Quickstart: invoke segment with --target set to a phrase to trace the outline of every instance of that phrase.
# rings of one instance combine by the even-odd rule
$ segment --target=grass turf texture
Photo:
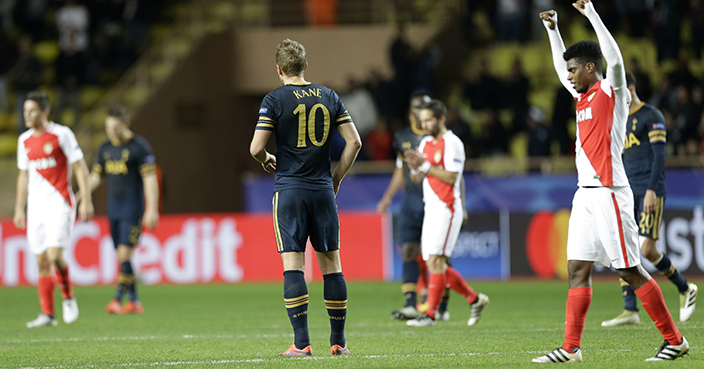
[[[60,296],[57,290],[58,327],[28,329],[23,326],[40,312],[35,288],[8,288],[0,290],[0,368],[36,367],[65,368],[140,367],[166,366],[175,368],[283,367],[328,368],[348,367],[353,368],[484,367],[503,368],[538,367],[529,360],[561,345],[564,331],[564,316],[567,287],[566,282],[528,280],[505,282],[471,282],[474,288],[489,295],[491,302],[477,326],[466,327],[469,311],[466,301],[453,292],[450,302],[451,320],[428,328],[412,328],[390,318],[390,312],[403,304],[399,283],[350,283],[346,337],[352,356],[331,357],[329,349],[329,323],[322,299],[322,283],[310,284],[309,324],[314,357],[304,358],[282,358],[275,356],[292,344],[292,331],[283,305],[282,284],[266,284],[167,286],[139,287],[146,311],[144,315],[117,316],[104,313],[103,309],[112,297],[114,291],[108,287],[75,288],[81,316],[76,323],[66,326],[61,319]],[[582,345],[584,361],[579,368],[704,368],[704,354],[699,350],[704,344],[704,306],[700,306],[691,321],[677,324],[692,346],[689,356],[667,363],[645,363],[644,359],[653,356],[662,342],[660,334],[641,307],[641,326],[601,328],[600,323],[617,315],[623,307],[618,281],[616,276],[610,280],[595,281],[594,296],[587,318]],[[677,291],[667,280],[658,279],[669,307],[677,322],[679,310]]]

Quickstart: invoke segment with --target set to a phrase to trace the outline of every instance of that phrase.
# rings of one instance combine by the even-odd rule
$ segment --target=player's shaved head
[[[306,52],[304,46],[297,42],[289,39],[285,39],[277,46],[276,57],[276,62],[286,76],[292,77],[295,76],[301,76],[305,70],[307,61]]]
[[[601,50],[598,44],[594,41],[584,40],[585,41],[580,41],[570,46],[563,54],[564,61],[568,61],[574,59],[578,64],[585,65],[591,62],[595,66],[597,73],[602,74],[603,68],[603,62]]]

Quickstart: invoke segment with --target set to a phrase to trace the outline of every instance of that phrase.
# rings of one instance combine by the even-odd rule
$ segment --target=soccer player
[[[409,149],[405,150],[404,157],[412,170],[412,178],[417,184],[422,181],[425,216],[423,220],[421,240],[422,255],[427,264],[430,275],[428,290],[428,308],[424,314],[406,322],[408,326],[420,327],[435,325],[441,298],[447,285],[465,297],[470,304],[470,317],[467,324],[471,326],[478,322],[482,311],[490,301],[485,294],[475,292],[463,279],[460,273],[446,263],[456,244],[464,218],[463,204],[461,198],[461,179],[465,161],[464,145],[460,139],[445,127],[447,111],[445,106],[441,101],[434,99],[422,105],[419,114],[421,128],[428,134],[421,141],[417,150]]]
[[[308,239],[316,253],[319,266],[324,279],[324,299],[331,326],[330,343],[332,356],[349,354],[344,335],[347,307],[347,290],[340,259],[339,220],[335,199],[342,180],[353,164],[361,147],[361,139],[350,116],[336,92],[324,86],[305,81],[304,73],[308,66],[305,48],[298,42],[286,38],[277,47],[276,56],[277,72],[282,86],[268,94],[261,104],[258,121],[250,147],[250,153],[268,173],[275,172],[275,184],[273,198],[273,220],[277,248],[282,257],[284,272],[284,302],[294,333],[294,343],[279,356],[308,356],[312,355],[307,320],[309,298],[304,272],[306,244]],[[330,174],[331,127],[335,127],[346,142],[339,163]],[[265,147],[273,131],[275,138],[276,155],[266,152]]]
[[[640,100],[636,90],[636,79],[633,73],[627,71],[626,78],[632,101],[626,125],[626,137],[623,156],[624,167],[634,195],[636,223],[638,224],[642,255],[655,265],[659,272],[668,277],[677,288],[680,294],[680,322],[687,322],[696,309],[697,286],[687,281],[671,262],[667,255],[659,251],[656,246],[659,237],[666,191],[665,175],[664,171],[666,135],[664,116],[657,108]],[[621,283],[625,307],[623,312],[616,318],[602,322],[603,327],[640,323],[635,292],[622,278]]]
[[[63,248],[67,246],[76,215],[76,202],[71,186],[71,170],[75,172],[82,199],[78,208],[79,219],[87,222],[93,215],[94,211],[90,192],[86,191],[88,187],[88,170],[81,151],[74,134],[69,128],[48,120],[50,109],[49,99],[44,92],[35,91],[28,94],[23,106],[24,119],[28,130],[21,134],[18,140],[17,159],[19,171],[17,180],[16,201],[13,221],[17,229],[27,229],[27,239],[30,251],[36,255],[38,266],[38,291],[41,308],[41,312],[36,319],[25,324],[29,328],[58,325],[54,315],[54,288],[57,281],[61,289],[63,301],[62,305],[63,319],[66,324],[71,324],[79,317],[79,311],[69,278],[69,268],[62,254]],[[52,274],[52,266],[55,268],[56,280]]]
[[[396,166],[389,184],[383,196],[377,205],[377,212],[385,213],[399,189],[403,189],[402,204],[398,219],[398,231],[401,244],[402,263],[402,289],[406,302],[405,306],[392,312],[392,317],[401,320],[413,319],[419,316],[417,309],[417,281],[421,276],[421,270],[425,270],[425,262],[420,258],[421,250],[420,242],[423,217],[423,202],[422,185],[412,182],[410,178],[410,169],[404,165],[403,152],[407,149],[416,149],[421,140],[425,135],[417,122],[417,114],[421,105],[430,101],[430,97],[425,92],[418,92],[411,95],[409,111],[409,126],[394,134],[394,147],[397,154]]]
[[[159,219],[158,206],[159,191],[157,182],[155,158],[150,145],[145,139],[130,130],[130,118],[124,106],[110,109],[105,121],[105,129],[109,140],[100,147],[89,179],[91,192],[101,184],[103,177],[107,177],[108,187],[108,215],[110,227],[120,269],[115,297],[105,308],[106,312],[112,314],[142,314],[144,309],[136,291],[134,271],[131,262],[132,253],[139,240],[143,225],[151,230],[155,228]],[[123,295],[127,292],[130,300],[122,306]]]
[[[673,360],[689,352],[689,344],[677,328],[665,304],[660,288],[640,264],[640,257],[636,223],[633,213],[634,208],[633,195],[621,160],[626,128],[626,119],[631,98],[627,88],[623,59],[617,44],[602,22],[590,0],[579,0],[572,5],[591,22],[600,43],[589,41],[579,41],[565,50],[557,25],[557,13],[553,10],[540,13],[550,39],[554,66],[560,80],[577,101],[577,123],[576,160],[579,187],[574,196],[568,231],[567,249],[569,288],[566,310],[565,337],[563,345],[546,355],[532,359],[535,363],[582,362],[581,341],[585,319],[592,297],[591,276],[594,262],[606,266],[613,265],[620,277],[629,283],[665,340],[657,354],[647,361]],[[607,62],[606,79],[603,78],[602,53]]]

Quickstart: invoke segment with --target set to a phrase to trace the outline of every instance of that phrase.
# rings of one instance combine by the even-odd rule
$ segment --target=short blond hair
[[[276,58],[276,62],[286,76],[301,76],[305,70],[307,61],[306,56],[306,52],[304,46],[297,42],[287,38],[277,45]]]

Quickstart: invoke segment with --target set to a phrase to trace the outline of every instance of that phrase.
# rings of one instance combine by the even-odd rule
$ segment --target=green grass
[[[37,367],[68,368],[139,367],[167,366],[171,368],[290,367],[323,368],[459,367],[500,368],[537,367],[529,360],[561,345],[564,328],[564,314],[567,291],[566,282],[543,282],[531,280],[506,282],[472,282],[473,287],[489,295],[491,302],[477,327],[466,327],[469,311],[466,301],[454,293],[450,303],[451,320],[429,328],[409,328],[403,323],[390,319],[390,311],[401,306],[400,285],[395,283],[349,283],[347,339],[352,355],[332,358],[329,353],[329,325],[322,299],[322,284],[309,284],[310,299],[309,322],[313,351],[313,358],[279,358],[275,355],[285,350],[292,341],[292,332],[283,305],[282,286],[278,284],[256,284],[141,287],[140,292],[147,313],[140,316],[109,316],[102,309],[113,295],[110,287],[75,288],[82,316],[70,327],[60,322],[58,327],[27,329],[23,325],[39,313],[35,288],[0,289],[0,368]],[[600,322],[618,315],[622,306],[617,278],[612,280],[595,282],[594,297],[587,319],[582,345],[585,362],[579,368],[704,368],[704,355],[700,350],[704,341],[704,311],[697,312],[689,323],[678,325],[693,347],[689,356],[671,363],[644,363],[644,359],[653,356],[661,343],[661,335],[641,308],[642,325],[601,329]],[[678,300],[675,288],[665,280],[659,280],[671,311],[678,317]]]

